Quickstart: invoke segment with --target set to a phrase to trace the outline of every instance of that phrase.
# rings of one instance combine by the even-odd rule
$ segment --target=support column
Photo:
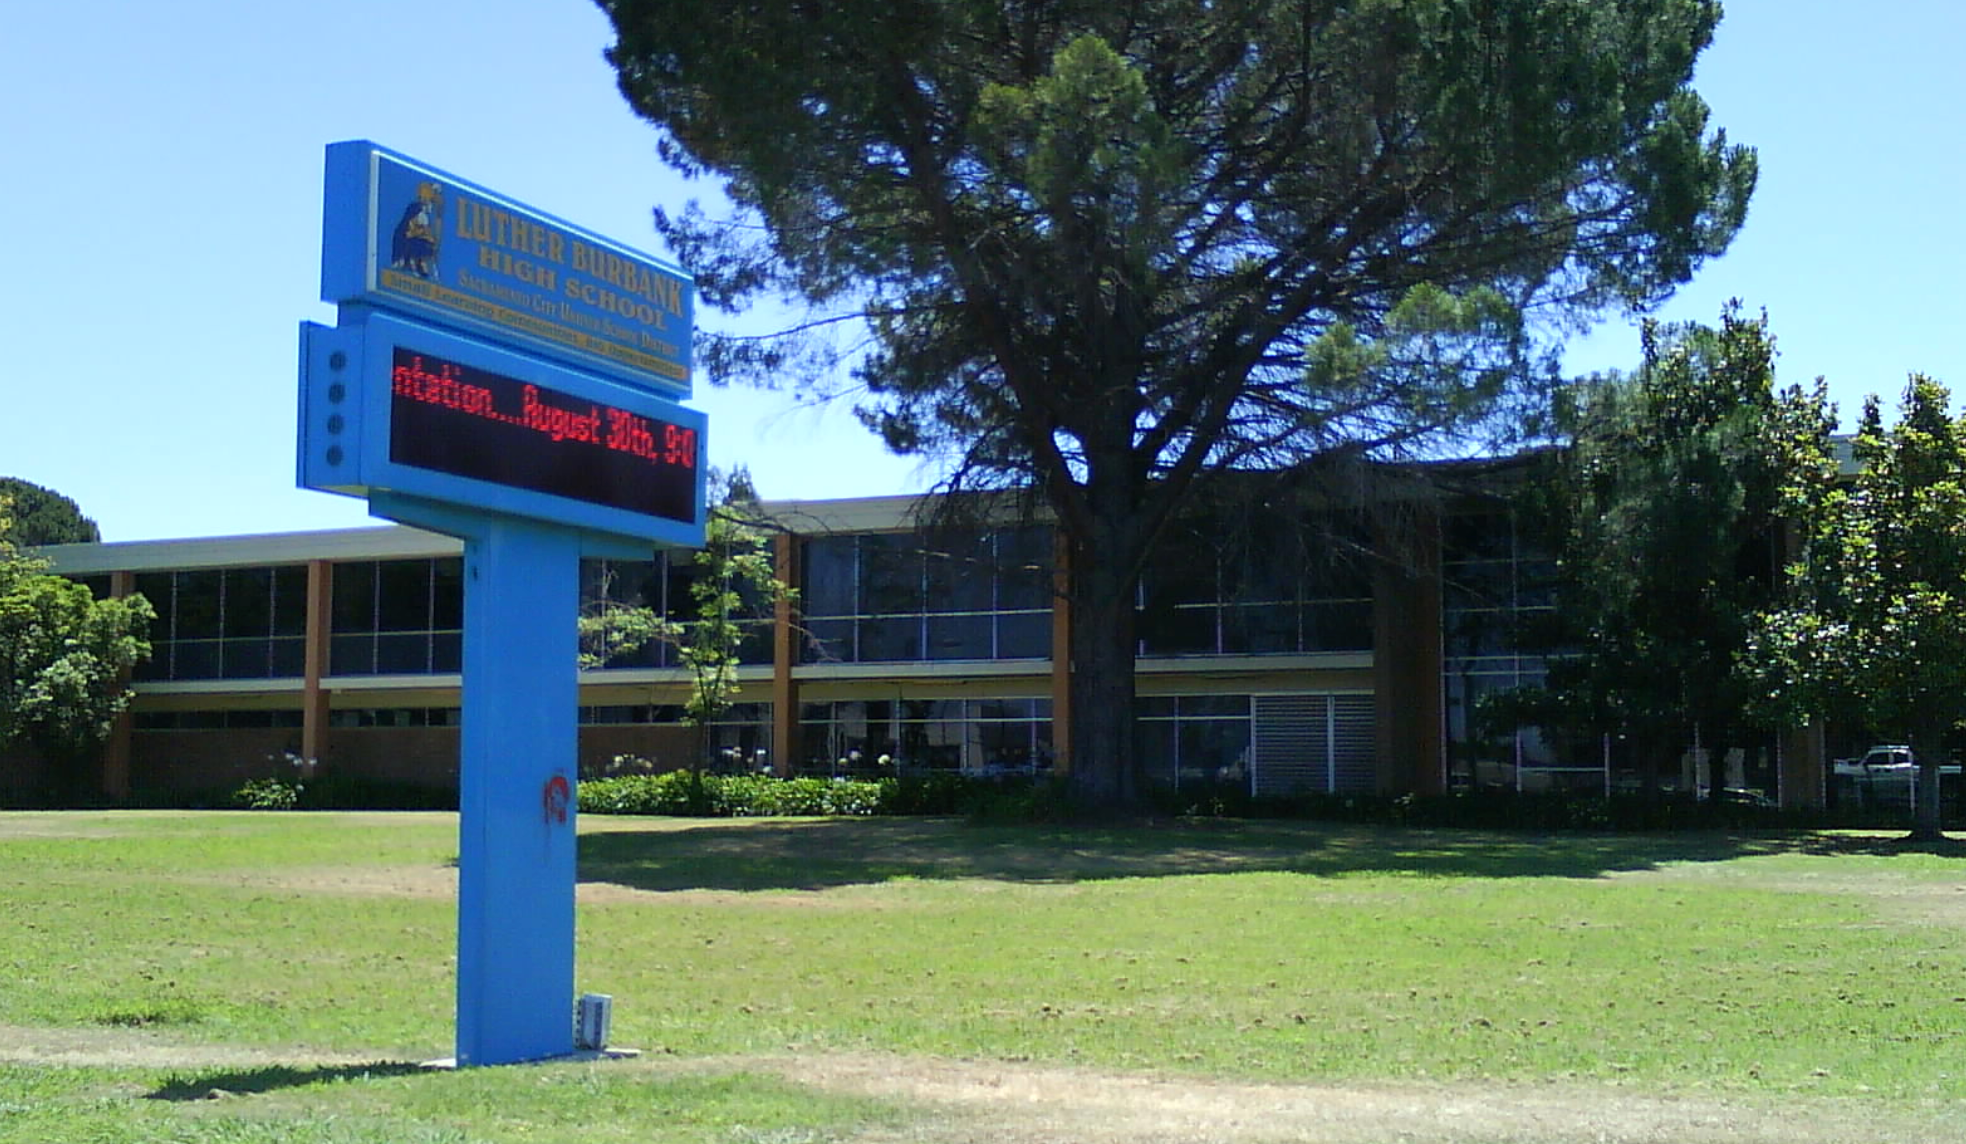
[[[1782,810],[1820,810],[1825,806],[1827,771],[1823,724],[1819,721],[1805,726],[1785,730],[1781,733],[1777,778],[1778,802]]]
[[[781,599],[775,604],[773,638],[773,772],[780,777],[790,777],[802,759],[799,687],[793,673],[799,661],[802,642],[799,637],[800,614],[791,599]],[[780,533],[774,537],[775,576],[785,585],[794,586],[802,583],[797,561],[799,537],[790,533]]]
[[[1441,794],[1447,790],[1443,695],[1443,656],[1439,510],[1428,503],[1404,502],[1393,505],[1380,524],[1378,546],[1379,566],[1373,584],[1375,732],[1377,784],[1381,793]]]
[[[316,559],[307,564],[305,611],[301,753],[304,767],[313,768],[326,758],[331,694],[322,682],[329,673],[332,630],[332,563]]]
[[[578,696],[576,615],[580,542],[576,533],[506,518],[493,518],[466,541],[463,712],[461,734],[459,933],[456,1061],[459,1066],[511,1063],[568,1054],[573,1048],[576,734]]]
[[[1071,773],[1072,688],[1071,681],[1072,611],[1070,601],[1070,546],[1062,529],[1054,529],[1054,568],[1052,592],[1051,663],[1053,774],[1061,779]]]
[[[1786,728],[1781,732],[1778,744],[1777,801],[1782,810],[1819,810],[1826,807],[1828,772],[1823,722],[1819,720],[1805,726]],[[1776,584],[1786,583],[1786,567],[1800,558],[1802,547],[1802,531],[1795,521],[1778,521],[1770,546],[1770,574]]]
[[[102,793],[113,803],[126,803],[131,795],[131,766],[134,713],[127,704],[114,720],[102,748],[100,786]],[[120,599],[134,594],[135,575],[128,571],[117,571],[110,574],[109,591],[111,598]],[[126,691],[130,685],[130,671],[124,670],[118,674],[117,685],[119,691]]]

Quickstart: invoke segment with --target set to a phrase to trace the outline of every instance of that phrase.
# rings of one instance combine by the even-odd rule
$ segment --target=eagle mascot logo
[[[424,182],[419,185],[415,199],[406,206],[392,233],[391,248],[391,268],[431,280],[437,279],[437,264],[443,209],[443,197],[440,185],[434,182]]]

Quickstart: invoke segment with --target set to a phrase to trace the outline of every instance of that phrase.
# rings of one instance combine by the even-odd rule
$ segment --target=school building
[[[1530,727],[1496,733],[1473,717],[1481,695],[1541,680],[1545,657],[1525,651],[1518,635],[1552,607],[1549,562],[1525,548],[1505,502],[1467,497],[1410,503],[1368,522],[1291,522],[1262,508],[1182,523],[1141,578],[1136,721],[1141,762],[1150,781],[1179,788],[1235,788],[1259,797],[1310,792],[1430,793],[1465,787],[1608,790],[1627,779],[1610,741],[1567,741]],[[48,547],[55,569],[106,594],[142,593],[156,609],[152,656],[134,676],[135,701],[105,751],[99,785],[111,799],[155,803],[291,773],[294,759],[378,782],[445,788],[456,784],[463,605],[461,542],[409,527],[391,526],[333,531]],[[914,773],[1057,774],[1068,768],[1070,607],[1063,601],[1055,530],[1043,523],[928,528],[920,497],[767,502],[779,577],[798,588],[796,601],[750,623],[736,704],[709,732],[717,767],[799,775]],[[583,775],[607,773],[623,755],[666,769],[686,766],[700,744],[680,714],[689,683],[672,647],[656,644],[614,652],[580,674],[579,753]],[[673,551],[639,562],[585,562],[579,608],[626,602],[687,618],[693,554]],[[1820,805],[1825,784],[1820,736],[1796,732],[1738,777],[1794,806]],[[32,760],[9,768],[18,784],[36,780]]]

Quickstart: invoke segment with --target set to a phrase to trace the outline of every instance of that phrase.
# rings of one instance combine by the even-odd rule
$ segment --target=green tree
[[[143,596],[98,601],[86,586],[46,573],[46,563],[20,554],[0,527],[0,745],[25,743],[34,747],[54,766],[59,794],[70,797],[86,793],[85,767],[94,758],[132,695],[125,682],[129,669],[150,654],[145,632],[155,614]],[[8,519],[5,501],[0,497],[0,526]]]
[[[629,103],[659,128],[658,151],[685,174],[717,178],[735,213],[656,212],[657,227],[693,272],[705,303],[733,310],[774,296],[806,304],[810,319],[770,337],[698,337],[712,379],[825,385],[847,367],[864,418],[894,450],[948,460],[948,489],[1030,487],[1044,500],[1068,541],[1073,670],[1072,779],[1092,806],[1126,805],[1141,794],[1131,746],[1136,583],[1157,542],[1210,471],[1283,467],[1326,454],[1403,457],[1466,445],[1537,394],[1542,362],[1525,313],[1564,323],[1611,304],[1644,305],[1662,297],[1728,243],[1746,213],[1755,156],[1712,131],[1689,77],[1720,15],[1714,0],[1525,0],[1513,4],[1410,0],[1146,0],[1133,4],[770,0],[714,12],[680,0],[599,0],[618,33],[608,53]],[[828,339],[841,328],[867,331],[864,345]]]
[[[83,515],[75,501],[53,490],[13,477],[0,477],[0,497],[11,502],[11,524],[0,532],[0,540],[6,540],[23,547],[57,544],[100,542],[100,533],[95,521]]]
[[[1546,686],[1519,697],[1519,718],[1629,736],[1650,789],[1656,790],[1660,769],[1695,741],[1710,747],[1747,744],[1751,685],[1738,663],[1755,616],[1778,603],[1783,520],[1802,503],[1797,473],[1822,473],[1829,460],[1834,416],[1824,386],[1776,388],[1775,349],[1765,318],[1744,319],[1737,304],[1725,309],[1718,327],[1645,325],[1642,363],[1634,375],[1594,378],[1565,393],[1558,419],[1568,440],[1531,496],[1558,564],[1559,607],[1548,642],[1570,653],[1551,661]]]
[[[1944,735],[1966,719],[1966,427],[1949,414],[1949,391],[1928,376],[1911,376],[1895,424],[1886,430],[1876,396],[1866,401],[1852,448],[1859,470],[1852,482],[1805,499],[1802,550],[1790,570],[1794,601],[1763,614],[1749,643],[1746,662],[1756,673],[1764,702],[1800,722],[1860,709],[1873,726],[1904,728],[1919,761],[1915,839],[1940,838],[1939,768],[1945,758]],[[1802,471],[1816,487],[1824,483],[1819,472]]]
[[[740,687],[737,674],[743,641],[759,623],[770,619],[778,603],[792,600],[795,591],[777,578],[769,528],[747,471],[740,466],[725,481],[712,474],[716,502],[706,517],[704,545],[692,557],[696,573],[690,581],[692,612],[686,619],[663,615],[651,608],[605,601],[580,619],[582,667],[601,667],[612,656],[633,651],[652,642],[670,645],[689,674],[690,690],[683,706],[684,721],[695,729],[696,748],[692,755],[692,771],[701,771],[709,744],[708,727],[733,706]]]

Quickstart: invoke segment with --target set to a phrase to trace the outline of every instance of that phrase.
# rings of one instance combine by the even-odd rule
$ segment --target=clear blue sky
[[[625,109],[601,53],[611,36],[600,10],[581,0],[346,0],[332,5],[230,0],[18,5],[0,38],[0,205],[7,267],[0,275],[0,340],[7,357],[0,393],[0,470],[74,496],[113,541],[371,524],[360,502],[293,488],[296,325],[334,318],[318,297],[322,147],[333,140],[368,137],[623,242],[658,252],[649,208],[710,192],[678,182],[655,159],[653,131]],[[1729,296],[1770,312],[1787,381],[1826,376],[1846,418],[1867,391],[1895,395],[1914,368],[1966,386],[1962,213],[1966,195],[1966,11],[1935,0],[1903,0],[1862,10],[1831,0],[1735,0],[1695,83],[1733,139],[1760,148],[1763,179],[1742,237],[1664,309],[1666,318],[1712,320]],[[873,495],[922,489],[933,475],[889,455],[843,410],[796,410],[788,394],[720,391],[700,384],[694,404],[710,413],[712,462],[749,464],[767,498]],[[1566,363],[1577,372],[1632,364],[1637,336],[1617,318],[1572,348]]]

